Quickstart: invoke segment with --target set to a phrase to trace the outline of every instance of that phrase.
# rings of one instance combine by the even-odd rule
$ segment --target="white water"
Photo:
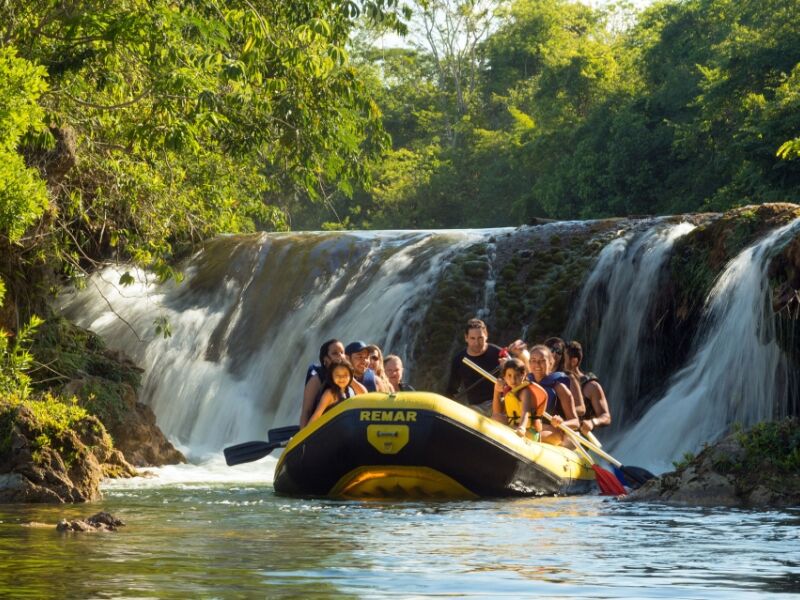
[[[743,251],[729,263],[709,294],[706,303],[706,319],[696,339],[695,350],[686,367],[673,376],[669,390],[622,439],[615,451],[621,461],[631,460],[657,471],[665,471],[686,452],[696,452],[705,442],[713,442],[729,431],[733,422],[748,426],[764,420],[783,416],[789,391],[786,362],[775,340],[775,324],[770,303],[770,289],[767,277],[767,266],[772,250],[785,243],[789,234],[798,230],[799,220],[775,230]]]
[[[64,313],[78,324],[99,333],[112,348],[122,350],[144,369],[141,399],[153,408],[162,431],[197,462],[230,443],[263,438],[269,427],[297,422],[306,366],[317,361],[318,348],[325,339],[339,338],[345,343],[359,338],[380,345],[385,351],[408,357],[433,284],[452,255],[466,245],[487,239],[498,231],[483,231],[268,234],[219,240],[193,260],[184,283],[153,286],[139,272],[136,285],[120,288],[118,271],[109,268],[93,278],[86,290],[62,298]],[[165,316],[174,334],[166,339],[153,335],[153,320]]]
[[[602,251],[584,286],[565,333],[567,339],[575,339],[579,329],[586,333],[582,340],[586,354],[584,370],[590,369],[599,375],[614,415],[614,431],[624,425],[630,406],[638,400],[642,374],[642,355],[647,332],[643,330],[651,308],[660,292],[659,285],[664,264],[669,257],[675,241],[695,229],[692,223],[667,224],[658,222],[646,230],[633,231],[612,241]]]

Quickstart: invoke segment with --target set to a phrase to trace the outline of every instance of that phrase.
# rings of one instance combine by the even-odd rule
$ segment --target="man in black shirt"
[[[472,319],[467,322],[465,329],[466,348],[454,357],[451,364],[450,376],[446,391],[446,396],[459,400],[466,396],[466,403],[480,412],[490,415],[494,386],[491,382],[464,363],[462,359],[465,357],[489,372],[496,375],[498,371],[501,348],[488,342],[488,333],[485,323],[478,319]]]

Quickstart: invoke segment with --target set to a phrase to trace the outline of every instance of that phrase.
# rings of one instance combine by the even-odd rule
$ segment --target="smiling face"
[[[544,350],[536,348],[531,352],[530,367],[531,372],[536,380],[537,381],[542,379],[550,372],[552,360],[552,355]]]
[[[327,354],[323,360],[324,366],[328,366],[332,362],[336,360],[342,360],[345,356],[344,345],[340,342],[335,342],[328,347]]]
[[[377,371],[380,365],[380,356],[377,351],[373,350],[368,354],[368,367],[374,370]]]
[[[523,382],[524,378],[524,374],[516,369],[514,368],[507,368],[503,374],[503,378],[506,383],[509,387],[514,388],[518,386]]]
[[[357,377],[361,377],[368,368],[370,351],[366,348],[349,356],[349,358],[352,364]]]
[[[349,369],[345,366],[339,365],[334,368],[332,375],[332,379],[336,386],[341,390],[345,390],[351,382],[351,375]]]

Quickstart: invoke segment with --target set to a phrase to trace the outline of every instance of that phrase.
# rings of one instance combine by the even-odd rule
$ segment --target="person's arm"
[[[507,417],[502,406],[501,396],[504,390],[504,384],[499,378],[495,383],[492,402],[492,418],[498,422],[506,424],[507,422]]]
[[[449,377],[445,391],[445,395],[451,399],[455,399],[459,389],[461,381],[460,373],[461,361],[460,352],[452,359]]]
[[[353,379],[350,384],[354,391],[356,395],[365,394],[369,392],[364,385],[357,381],[358,380]]]
[[[585,434],[599,427],[607,426],[611,424],[611,418],[609,406],[602,387],[595,381],[591,381],[587,386],[587,392],[586,399],[591,402],[596,416],[592,419],[581,422],[581,432]]]
[[[525,437],[529,426],[532,411],[535,410],[533,406],[533,398],[529,389],[524,388],[518,392],[522,405],[522,416],[519,425],[515,431],[520,437]]]
[[[334,394],[332,390],[329,389],[324,392],[316,409],[310,418],[308,422],[309,424],[321,417],[324,412],[330,405],[334,403]]]
[[[305,386],[303,396],[303,401],[299,425],[302,428],[307,425],[314,410],[314,402],[321,388],[321,381],[318,375],[313,375],[308,381]]]
[[[563,383],[557,383],[554,387],[564,414],[566,418],[562,419],[559,415],[554,415],[551,421],[556,428],[560,422],[574,430],[578,429],[580,423],[575,411],[574,400],[570,391]]]
[[[573,373],[569,373],[570,383],[570,390],[573,396],[576,414],[579,418],[585,414],[586,410],[585,402],[580,381]]]

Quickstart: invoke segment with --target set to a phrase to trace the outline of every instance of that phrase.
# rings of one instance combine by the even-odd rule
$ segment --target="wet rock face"
[[[185,463],[186,459],[168,440],[158,426],[152,409],[139,401],[135,389],[129,383],[112,383],[91,377],[70,381],[61,392],[67,396],[75,395],[83,406],[100,417],[114,441],[114,445],[124,456],[127,461],[136,466],[159,466],[167,464]]]
[[[38,418],[24,405],[4,414],[8,427],[4,447],[0,453],[0,503],[24,502],[29,503],[57,503],[93,501],[100,498],[99,484],[105,476],[126,477],[135,476],[135,470],[113,446],[101,423],[94,417],[86,416],[75,426],[62,432],[47,432]]]
[[[800,506],[800,422],[794,418],[778,422],[760,424],[748,432],[731,434],[713,446],[707,447],[698,455],[672,471],[650,481],[624,498],[625,501],[646,501],[680,505],[755,508]]]
[[[166,438],[156,424],[155,416],[151,409],[138,401],[137,391],[143,370],[122,353],[105,348],[105,344],[96,334],[78,327],[59,317],[48,320],[38,333],[33,352],[39,361],[50,365],[53,371],[63,375],[65,380],[53,390],[64,397],[77,397],[81,406],[100,419],[114,441],[115,447],[120,450],[128,462],[137,466],[156,466],[186,462],[185,458]]]

